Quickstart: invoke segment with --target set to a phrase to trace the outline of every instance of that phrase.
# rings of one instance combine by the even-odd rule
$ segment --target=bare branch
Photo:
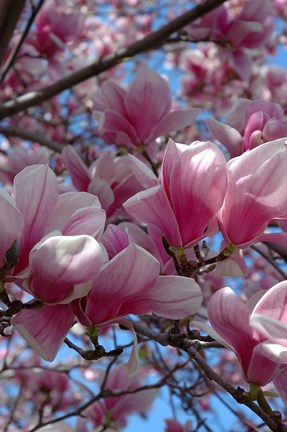
[[[142,39],[125,48],[120,49],[113,53],[108,55],[86,67],[78,71],[73,73],[53,84],[40,90],[31,92],[3,104],[0,108],[0,119],[16,114],[30,107],[38,104],[49,99],[65,90],[69,89],[74,86],[82,82],[100,74],[126,60],[144,52],[155,48],[167,38],[187,25],[197,20],[202,16],[226,2],[226,0],[206,0],[206,2],[197,6],[181,15],[163,26],[158,30],[151,33]]]
[[[6,52],[7,48],[12,37],[13,33],[22,11],[25,5],[26,0],[0,0],[0,11],[1,9],[0,18],[0,42],[1,40],[0,49],[0,63],[2,62]]]
[[[0,125],[0,133],[7,137],[16,136],[25,140],[27,140],[38,143],[56,152],[61,153],[61,152],[64,147],[64,145],[60,143],[53,140],[49,139],[42,135],[36,132],[27,131],[17,127],[12,126],[6,127]]]
[[[11,52],[5,64],[4,64],[2,72],[0,78],[0,84],[3,82],[6,76],[10,69],[13,65],[20,50],[26,38],[35,19],[37,15],[45,0],[40,0],[38,5],[34,8],[32,8],[32,13],[28,21],[25,29],[18,43]]]

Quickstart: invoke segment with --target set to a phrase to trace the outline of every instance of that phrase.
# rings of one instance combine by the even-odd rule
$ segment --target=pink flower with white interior
[[[287,405],[287,402],[287,346],[287,281],[282,281],[270,288],[260,299],[255,306],[249,320],[250,326],[258,332],[269,341],[265,345],[265,353],[272,360],[277,360],[283,363],[282,371],[272,380],[280,396]]]
[[[255,304],[262,292],[252,297],[245,303],[241,298],[237,297],[231,289],[227,287],[216,292],[211,299],[208,306],[208,317],[210,322],[216,333],[212,332],[210,334],[216,339],[234,351],[239,360],[247,382],[263,386],[273,380],[282,368],[282,360],[275,358],[271,359],[267,353],[268,339],[250,325],[249,322],[256,308]]]
[[[250,150],[266,142],[272,141],[287,136],[287,124],[285,119],[283,110],[279,104],[270,101],[258,100],[252,101],[245,99],[237,99],[234,103],[225,120],[224,124],[214,119],[207,119],[206,123],[215,139],[225,146],[232,158],[241,154],[245,151]]]
[[[90,281],[99,273],[104,255],[101,247],[95,237],[100,240],[105,224],[105,212],[100,206],[97,197],[84,192],[68,192],[59,196],[56,177],[47,165],[35,165],[26,168],[15,177],[13,199],[1,191],[0,198],[2,207],[6,209],[5,213],[1,214],[3,232],[0,255],[2,262],[8,250],[16,241],[19,245],[18,262],[6,279],[15,281],[19,286],[31,294],[37,299],[46,304],[39,309],[31,310],[24,309],[13,318],[12,322],[23,336],[43,358],[50,360],[54,358],[60,346],[65,335],[73,323],[74,315],[68,305],[73,299],[87,295],[87,286],[82,284]]]
[[[214,229],[214,217],[221,207],[224,199],[227,183],[226,163],[223,154],[213,142],[195,142],[188,145],[175,143],[170,138],[164,156],[159,180],[149,168],[134,157],[130,156],[135,175],[146,190],[138,193],[123,204],[129,214],[142,222],[154,225],[160,229],[172,246],[177,247],[193,245],[210,233],[210,228]]]
[[[270,341],[268,348],[271,358],[277,358],[283,362],[287,362],[287,281],[282,281],[270,288],[260,299],[254,308],[251,316],[250,317],[250,325],[264,337]]]
[[[287,157],[287,140],[285,138],[263,144],[247,152],[236,158],[229,161],[227,165],[228,177],[228,185],[223,205],[219,217],[221,225],[221,229],[227,242],[242,248],[267,238],[266,235],[272,241],[286,242],[284,235],[276,234],[263,234],[269,222],[277,218],[286,218],[287,212],[287,197],[286,193],[287,183],[286,171]]]
[[[95,96],[94,108],[100,113],[100,121],[99,130],[106,142],[131,149],[153,144],[158,137],[183,128],[191,124],[200,111],[196,109],[172,110],[172,99],[171,90],[167,81],[154,71],[145,67],[140,67],[134,80],[127,91],[112,81],[106,81],[102,86]],[[152,151],[151,146],[148,150]]]
[[[10,227],[2,236],[4,240],[9,238],[9,247],[18,239],[19,247],[18,262],[12,273],[15,276],[26,270],[29,264],[29,256],[32,249],[46,236],[71,236],[84,235],[95,237],[99,240],[103,232],[105,223],[105,212],[101,207],[98,198],[85,192],[69,192],[59,195],[56,176],[47,165],[33,165],[26,168],[17,175],[14,180],[14,193],[12,199],[3,193],[3,203],[7,208],[7,214],[1,216],[3,221],[2,228],[8,224],[8,215],[11,214]],[[8,236],[13,227],[13,240]]]

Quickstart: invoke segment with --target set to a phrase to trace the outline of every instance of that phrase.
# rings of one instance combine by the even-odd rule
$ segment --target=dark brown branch
[[[0,5],[0,42],[1,40],[0,47],[0,65],[3,60],[15,28],[20,17],[22,11],[25,5],[25,0],[1,0]]]
[[[17,127],[12,126],[6,127],[0,125],[0,133],[7,137],[8,138],[12,136],[14,136],[33,142],[35,142],[48,148],[56,152],[61,153],[61,152],[64,147],[64,145],[60,143],[53,140],[47,138],[43,135],[41,133],[41,135],[36,132],[27,131]]]
[[[167,38],[187,25],[195,21],[202,16],[223,4],[227,0],[206,0],[206,2],[197,6],[171,21],[163,26],[158,30],[148,35],[142,39],[125,48],[121,48],[115,52],[104,57],[98,61],[78,71],[73,73],[53,84],[40,90],[31,92],[3,104],[0,108],[0,119],[16,114],[30,107],[50,99],[56,95],[82,82],[100,74],[105,71],[117,65],[123,61],[133,57],[139,54],[155,48]]]
[[[37,15],[45,0],[40,0],[38,5],[36,7],[32,8],[32,13],[29,19],[25,29],[18,43],[11,52],[8,58],[3,67],[3,69],[0,78],[0,84],[3,82],[6,76],[10,69],[13,65],[20,50],[26,38],[35,19]]]

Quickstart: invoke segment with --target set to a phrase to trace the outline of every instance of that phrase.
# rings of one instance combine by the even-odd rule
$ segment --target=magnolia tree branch
[[[57,417],[53,419],[49,420],[45,422],[40,421],[36,426],[28,432],[34,432],[45,426],[57,423],[72,417],[77,417],[85,415],[84,411],[96,402],[102,399],[109,398],[116,398],[127,395],[131,395],[148,390],[158,389],[168,384],[169,379],[175,372],[181,368],[181,364],[178,364],[168,372],[163,378],[152,384],[143,385],[134,389],[120,390],[113,390],[102,388],[99,393],[91,398],[87,402],[82,404],[75,410],[71,412]]]
[[[32,12],[25,29],[18,43],[11,52],[6,62],[5,63],[1,72],[0,79],[0,84],[3,82],[6,76],[10,69],[13,65],[20,50],[28,34],[37,15],[45,0],[40,0],[37,6],[36,7],[32,7]]]
[[[251,401],[245,393],[243,389],[239,388],[235,388],[231,385],[225,382],[223,378],[212,369],[194,346],[194,342],[181,335],[175,335],[168,333],[162,333],[160,334],[148,328],[135,323],[133,323],[135,330],[139,335],[144,336],[159,343],[164,346],[169,345],[181,349],[189,354],[205,373],[206,377],[215,382],[222,388],[228,392],[238,403],[246,406],[261,418],[270,429],[275,432],[287,432],[287,427],[280,422],[279,424],[263,411],[255,402]]]
[[[27,93],[15,99],[9,101],[0,106],[0,120],[4,118],[18,113],[28,108],[50,99],[56,95],[80,83],[100,74],[105,71],[117,65],[123,61],[133,57],[139,54],[155,48],[160,44],[164,42],[167,38],[187,25],[195,21],[207,13],[211,11],[228,0],[207,0],[202,4],[200,4],[176,18],[150,34],[125,48],[121,48],[86,67],[78,71],[71,74],[55,83],[40,90]]]
[[[39,144],[45,146],[53,151],[60,153],[64,147],[64,145],[53,140],[47,138],[41,134],[40,134],[36,132],[27,131],[17,127],[11,126],[7,127],[3,126],[0,125],[0,134],[2,134],[8,138],[14,136],[18,137],[22,139],[38,143]]]
[[[0,5],[0,42],[1,40],[0,47],[0,65],[3,60],[15,28],[20,17],[22,11],[25,5],[26,0],[1,0]]]

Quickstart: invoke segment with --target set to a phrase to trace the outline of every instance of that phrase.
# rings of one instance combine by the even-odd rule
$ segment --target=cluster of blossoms
[[[131,314],[137,315],[153,313],[169,319],[182,319],[197,313],[202,301],[202,292],[194,278],[197,273],[196,261],[188,260],[192,255],[192,248],[220,231],[223,238],[217,261],[223,261],[217,267],[227,275],[246,274],[246,264],[241,252],[251,245],[266,240],[287,244],[286,234],[265,232],[271,221],[287,218],[286,176],[287,144],[286,138],[273,139],[286,134],[286,126],[280,106],[273,103],[238,101],[224,126],[212,119],[207,122],[214,135],[229,151],[231,158],[228,163],[216,143],[196,141],[188,145],[176,143],[170,139],[163,154],[160,171],[156,174],[153,160],[158,162],[155,140],[159,135],[178,129],[190,122],[199,111],[195,110],[171,111],[171,96],[166,81],[154,72],[142,68],[127,92],[112,82],[107,82],[95,97],[95,105],[100,117],[100,130],[105,140],[124,146],[134,154],[118,156],[112,151],[104,151],[88,169],[71,145],[65,148],[62,157],[71,177],[74,190],[58,185],[56,176],[46,164],[29,165],[14,177],[12,197],[1,190],[1,241],[2,282],[13,282],[33,299],[12,318],[12,323],[38,354],[45,359],[52,361],[75,320],[87,327],[102,327],[116,323],[131,326],[124,318]],[[271,360],[266,348],[268,339],[264,320],[258,321],[257,315],[262,312],[265,298],[277,292],[274,287],[253,310],[250,323],[257,328],[255,336],[245,311],[241,316],[247,327],[246,333],[253,341],[249,344],[241,338],[239,347],[235,343],[237,326],[232,334],[230,326],[226,337],[224,330],[226,321],[225,310],[232,317],[233,309],[229,304],[230,291],[225,289],[213,295],[209,304],[209,318],[214,328],[234,350],[240,358],[247,380],[256,384],[265,385],[282,369],[283,353]],[[262,378],[249,371],[255,361],[251,354],[258,347],[260,360],[274,366],[262,368],[268,376]],[[138,368],[136,355],[131,357],[129,364],[130,374]],[[217,260],[207,255],[200,265],[203,269]],[[116,225],[112,222],[131,217],[130,221]],[[287,288],[283,282],[279,292],[285,292]],[[234,298],[235,310],[241,300]],[[239,104],[241,117],[235,115]],[[16,153],[9,158],[10,165]],[[11,168],[6,174],[13,175]],[[145,232],[140,226],[145,223]],[[238,328],[242,332],[242,322]]]
[[[54,362],[64,342],[86,360],[118,356],[118,364],[109,366],[107,373],[87,369],[98,386],[98,396],[82,408],[75,427],[77,432],[123,430],[131,413],[145,414],[154,400],[157,386],[148,386],[144,394],[138,391],[144,383],[144,370],[156,372],[165,385],[164,374],[143,343],[156,328],[159,343],[181,349],[188,342],[202,337],[228,349],[220,358],[229,363],[232,373],[214,366],[232,382],[251,384],[245,397],[262,404],[263,386],[273,385],[283,401],[287,404],[287,277],[281,267],[268,256],[269,247],[287,262],[287,176],[287,145],[286,100],[280,105],[286,94],[287,78],[280,70],[268,70],[259,75],[256,70],[262,56],[274,49],[272,12],[285,19],[283,1],[277,1],[273,12],[271,0],[231,0],[187,27],[176,37],[182,41],[201,42],[195,50],[182,49],[169,61],[177,62],[185,73],[182,93],[191,98],[198,94],[196,107],[183,107],[174,103],[168,80],[142,64],[127,87],[118,84],[125,68],[122,64],[117,75],[109,70],[90,92],[90,84],[83,85],[61,98],[55,97],[48,112],[42,107],[33,112],[40,119],[36,127],[40,143],[61,148],[56,154],[35,144],[24,145],[25,133],[36,125],[31,115],[16,116],[0,127],[0,132],[14,125],[18,135],[10,152],[8,139],[0,142],[0,230],[1,234],[0,251],[0,335],[7,337],[12,326],[38,357],[32,368],[20,360],[12,375],[28,398],[38,392],[38,407],[44,418],[67,408],[68,398],[76,411],[80,393],[71,391],[68,373],[56,378],[55,372],[42,370],[43,360]],[[108,6],[98,1],[108,15],[104,22],[92,15],[94,1],[47,0],[36,16],[29,37],[21,44],[15,66],[0,77],[3,103],[25,88],[32,92],[75,70],[96,53],[96,58],[105,57],[150,32],[154,24],[142,0],[114,1]],[[181,364],[171,350],[164,364],[166,371],[188,371],[191,393],[195,374],[193,366]],[[165,432],[189,432],[193,426],[189,420],[184,425],[172,418],[166,419]],[[143,14],[134,21],[131,12],[113,30],[109,22],[119,16],[123,9],[131,11],[136,4]],[[200,107],[208,107],[218,114],[218,119],[205,117],[205,136],[200,133]],[[133,340],[129,347],[120,347],[115,338],[119,329],[131,331]],[[71,426],[63,420],[53,427],[40,421],[41,431],[71,432]],[[226,277],[240,277],[243,281],[241,293],[226,286]],[[113,332],[114,349],[107,352],[97,339]],[[16,30],[4,59],[4,69],[20,38]],[[80,331],[82,348],[73,344]],[[207,396],[202,402],[202,409],[210,409]],[[241,364],[243,379],[234,370]],[[130,359],[121,361],[122,350]],[[239,97],[234,101],[228,96],[232,93]],[[48,132],[44,140],[38,133]],[[201,330],[208,333],[207,337],[199,335]],[[254,250],[262,255],[254,259]],[[196,384],[201,389],[201,375]],[[180,130],[184,139],[177,139]],[[96,31],[99,39],[92,40]],[[151,358],[153,366],[146,365]]]

